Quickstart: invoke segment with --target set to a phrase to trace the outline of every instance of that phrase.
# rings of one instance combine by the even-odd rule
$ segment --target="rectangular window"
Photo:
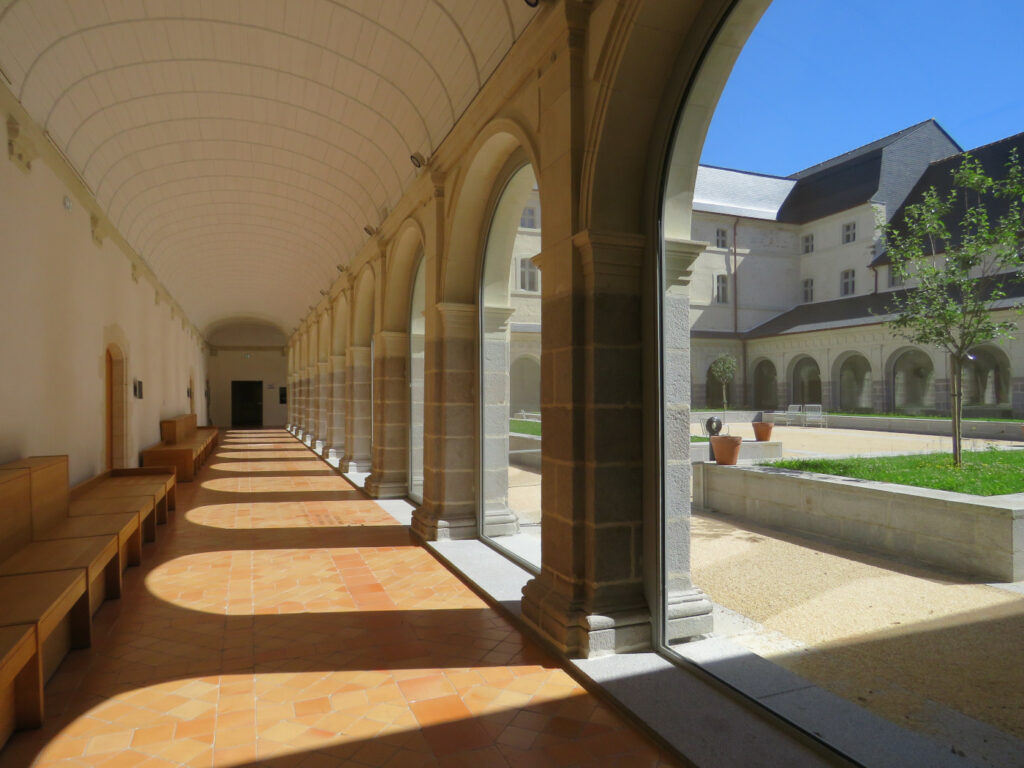
[[[538,228],[537,219],[537,212],[535,208],[531,206],[523,208],[520,225],[523,228],[534,229]]]
[[[855,290],[855,274],[854,270],[845,270],[841,272],[841,296],[849,296],[854,294]]]
[[[722,228],[718,228],[716,231],[716,248],[728,248],[728,234],[726,229]]]
[[[853,243],[856,239],[856,222],[851,222],[843,225],[842,236],[842,240],[843,244]]]
[[[801,244],[801,249],[803,254],[814,253],[814,235],[812,234],[802,235]]]
[[[813,279],[808,278],[802,281],[803,303],[809,303],[813,302]]]
[[[904,278],[902,277],[890,266],[888,272],[888,277],[889,287],[900,287],[904,285]]]
[[[537,293],[540,289],[540,275],[539,270],[529,257],[525,257],[519,260],[519,284],[518,286],[520,291]]]
[[[715,275],[715,303],[724,304],[728,303],[728,277],[725,275]]]

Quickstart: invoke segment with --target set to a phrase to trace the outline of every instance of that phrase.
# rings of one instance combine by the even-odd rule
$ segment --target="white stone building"
[[[820,403],[833,411],[924,412],[948,410],[949,362],[938,349],[916,347],[893,335],[884,324],[893,291],[903,289],[892,277],[878,241],[879,226],[933,185],[943,185],[963,151],[933,119],[926,121],[785,178],[700,165],[693,202],[693,239],[710,244],[694,265],[691,283],[692,401],[694,408],[721,406],[721,386],[708,375],[709,364],[722,352],[733,353],[740,365],[728,401],[761,409],[785,408],[789,403]],[[964,377],[965,412],[978,416],[1024,414],[1024,340],[1012,339],[982,346]],[[994,173],[999,175],[1011,148],[1023,144],[1020,135],[972,151]]]

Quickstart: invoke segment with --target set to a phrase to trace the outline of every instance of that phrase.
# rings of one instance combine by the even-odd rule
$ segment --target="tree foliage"
[[[895,293],[890,310],[897,316],[889,324],[896,334],[914,343],[939,348],[949,356],[951,371],[954,464],[960,465],[962,398],[961,373],[972,349],[982,343],[1010,336],[1017,328],[1016,318],[996,317],[992,312],[993,304],[1007,298],[1010,285],[1021,277],[1022,257],[1021,246],[1024,235],[1024,173],[1016,149],[1010,155],[1003,179],[990,178],[980,161],[967,154],[952,174],[950,190],[941,192],[932,186],[917,204],[907,205],[900,220],[894,219],[884,231],[892,271],[899,280],[917,283],[910,290]]]
[[[732,381],[736,374],[738,365],[735,357],[728,353],[723,353],[714,359],[710,366],[709,370],[711,374],[722,386],[723,410],[727,410],[727,392],[728,384]]]

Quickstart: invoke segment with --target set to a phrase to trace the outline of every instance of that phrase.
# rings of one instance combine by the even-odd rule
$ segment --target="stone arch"
[[[1011,397],[1010,393],[1011,371],[1010,361],[1004,350],[994,345],[986,344],[971,349],[962,371],[963,398],[963,406],[970,409],[974,415],[995,415],[1010,409]]]
[[[894,411],[898,412],[917,413],[936,409],[935,366],[931,356],[919,347],[905,346],[898,349],[891,354],[886,366],[890,402]]]
[[[493,121],[480,133],[468,154],[469,160],[455,186],[447,239],[447,254],[441,266],[441,302],[475,304],[482,266],[481,255],[489,232],[494,208],[512,171],[527,164],[536,169],[540,168],[536,140],[530,132],[512,119],[500,118]],[[544,184],[538,179],[541,207],[544,208]]]
[[[374,330],[376,275],[373,266],[368,264],[363,267],[356,277],[352,293],[351,322],[351,346],[368,347],[371,342]]]
[[[866,355],[859,351],[852,350],[841,353],[832,364],[832,380],[834,384],[834,402],[838,410],[854,412],[873,410],[873,385],[871,365]]]
[[[775,365],[770,359],[762,358],[755,361],[752,368],[753,372],[753,407],[757,410],[777,410],[779,406],[777,370]]]
[[[121,347],[114,343],[109,343],[105,351],[105,372],[104,379],[105,401],[105,450],[104,463],[106,469],[127,467],[127,361]]]
[[[794,404],[822,404],[822,390],[821,369],[819,363],[811,355],[798,355],[789,365],[787,379],[790,385],[790,402]]]
[[[382,306],[382,330],[407,333],[414,283],[424,252],[425,235],[417,219],[411,218],[403,222],[389,248]]]

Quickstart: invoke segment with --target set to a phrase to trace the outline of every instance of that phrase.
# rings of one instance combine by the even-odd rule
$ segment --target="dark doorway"
[[[233,428],[261,428],[263,424],[262,381],[231,381],[231,422]]]

